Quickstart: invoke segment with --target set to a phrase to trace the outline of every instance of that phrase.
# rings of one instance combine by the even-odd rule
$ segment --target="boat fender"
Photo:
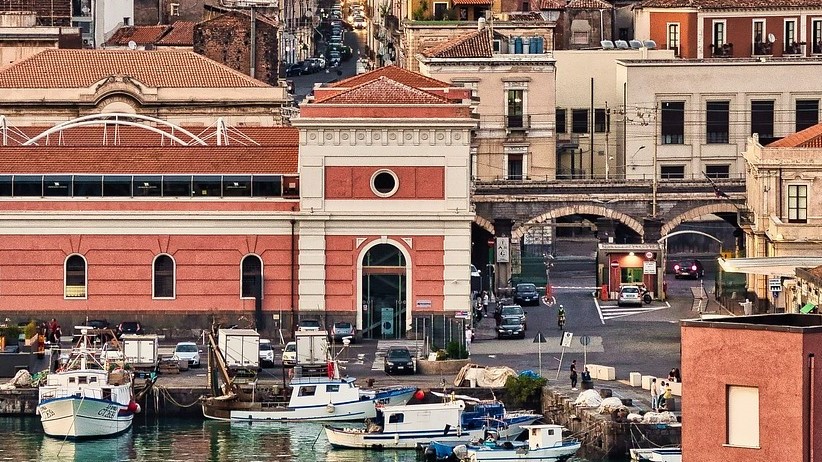
[[[326,411],[329,413],[333,413],[335,411],[335,407],[333,403],[328,403],[326,407]]]
[[[141,408],[139,404],[138,403],[134,401],[130,401],[128,405],[128,410],[131,412],[136,414],[141,412]]]

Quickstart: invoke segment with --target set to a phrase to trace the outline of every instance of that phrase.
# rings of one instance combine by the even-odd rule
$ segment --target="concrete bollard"
[[[642,388],[646,390],[650,390],[651,382],[652,380],[656,378],[655,376],[647,375],[643,375],[641,378]]]
[[[641,373],[637,372],[630,372],[629,377],[629,382],[630,386],[634,387],[638,387],[642,386],[642,377]]]

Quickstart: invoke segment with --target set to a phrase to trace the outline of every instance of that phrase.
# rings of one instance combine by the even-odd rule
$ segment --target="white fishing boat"
[[[629,450],[632,461],[641,462],[682,462],[682,453],[680,447],[664,447],[662,448],[632,449]]]
[[[580,449],[581,445],[580,441],[563,439],[563,427],[555,424],[545,424],[541,425],[527,425],[522,427],[528,432],[528,443],[503,442],[499,444],[495,441],[488,441],[480,445],[454,448],[454,454],[464,461],[471,462],[513,461],[548,462],[560,462],[569,460]]]
[[[107,366],[95,357],[96,351],[90,347],[94,335],[90,333],[90,327],[75,327],[81,331],[81,337],[69,356],[68,363],[59,371],[48,375],[46,384],[39,388],[39,399],[36,411],[40,416],[45,433],[50,436],[64,438],[89,438],[109,436],[125,432],[130,429],[134,414],[139,411],[139,405],[133,400],[132,377],[129,372],[119,368],[109,372]]]
[[[230,394],[202,400],[203,413],[205,417],[218,420],[236,421],[351,421],[377,417],[376,405],[391,405],[406,404],[417,390],[415,387],[398,387],[381,390],[369,391],[361,390],[355,383],[355,378],[302,377],[293,379],[290,384],[290,398],[286,401],[259,397],[259,399],[244,400],[237,394]]]
[[[413,449],[432,440],[448,441],[477,438],[482,438],[485,429],[466,430],[462,426],[462,414],[465,408],[465,403],[459,399],[451,402],[402,406],[388,406],[377,409],[377,417],[366,422],[365,428],[341,428],[325,425],[326,436],[332,446],[340,448],[407,449]]]

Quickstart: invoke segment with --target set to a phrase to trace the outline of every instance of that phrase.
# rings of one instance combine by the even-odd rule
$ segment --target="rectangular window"
[[[388,423],[403,423],[404,421],[404,415],[405,414],[401,413],[390,414]]]
[[[131,18],[129,17],[123,17],[123,25],[126,26],[130,26],[131,20]]]
[[[340,385],[326,385],[326,392],[330,393],[334,393],[339,392]]]
[[[819,100],[796,100],[796,126],[795,128],[797,132],[815,125],[819,123]]]
[[[788,185],[788,223],[807,223],[807,185]]]
[[[278,197],[282,195],[282,176],[254,176],[252,179],[252,186],[253,184],[252,192],[254,197]]]
[[[133,180],[133,197],[158,197],[162,195],[162,176],[135,176]]]
[[[316,386],[301,386],[297,396],[314,396],[316,392]]]
[[[772,42],[767,41],[766,30],[766,21],[762,19],[753,20],[752,31],[752,36],[753,44],[752,49],[754,55],[772,55]]]
[[[602,109],[595,109],[595,119],[594,124],[595,132],[600,133],[604,132],[609,131],[609,125],[610,120],[609,116],[604,108]]]
[[[684,144],[684,102],[662,102],[661,126],[662,144]]]
[[[103,195],[107,197],[131,197],[132,193],[132,178],[129,176],[104,176],[103,181]]]
[[[192,176],[163,176],[163,188],[162,190],[163,196],[172,197],[190,197],[192,189]]]
[[[507,163],[507,179],[512,180],[523,180],[523,160],[524,156],[521,154],[508,154],[507,157],[508,158]]]
[[[581,134],[588,133],[589,115],[588,109],[572,109],[572,133]]]
[[[434,12],[433,17],[434,20],[442,20],[447,19],[448,3],[446,2],[434,2],[433,4],[434,8]]]
[[[760,100],[751,102],[751,134],[758,133],[760,142],[764,145],[774,136],[774,101],[768,101]]]
[[[679,23],[669,23],[667,26],[667,49],[673,50],[675,56],[680,56],[680,32]]]
[[[567,121],[567,114],[566,109],[556,108],[556,133],[567,133],[567,129],[566,125]]]
[[[68,175],[50,175],[48,176],[44,176],[43,185],[43,192],[44,196],[57,197],[71,197],[71,185],[72,177]]]
[[[526,12],[530,11],[530,2],[528,1],[523,1],[522,4],[522,10],[520,11]]]
[[[193,176],[193,192],[194,196],[213,197],[220,197],[222,193],[221,186],[222,177],[218,176]]]
[[[726,411],[727,425],[727,444],[732,446],[753,447],[759,447],[759,393],[757,387],[750,387],[727,385],[726,390],[727,407]]]
[[[706,165],[705,170],[705,175],[710,178],[715,179],[725,179],[730,178],[730,165]]]
[[[684,173],[685,170],[684,165],[665,165],[660,167],[660,179],[684,179],[685,174]]]
[[[42,176],[35,176],[15,175],[13,181],[13,196],[36,196],[40,197],[43,195],[42,188]]]
[[[247,197],[251,196],[251,176],[225,176],[223,179],[223,196],[230,197]]]
[[[709,144],[725,144],[729,143],[729,101],[710,101],[706,103],[706,142]]]
[[[13,184],[11,175],[0,175],[0,196],[6,197],[12,196],[12,184]]]
[[[812,46],[812,53],[817,54],[822,54],[822,19],[814,19],[811,26]]]
[[[507,127],[512,127],[516,128],[523,127],[524,103],[524,90],[520,89],[507,90]]]
[[[725,21],[713,21],[713,52],[714,56],[726,56],[724,45],[726,45],[725,34]]]
[[[787,54],[798,54],[801,52],[801,48],[796,44],[796,20],[785,20],[784,27],[784,44],[785,48],[784,53]]]
[[[178,3],[170,3],[169,6],[170,12],[170,16],[179,16],[180,14],[179,10],[180,4]]]
[[[101,197],[103,194],[103,177],[98,175],[78,175],[73,177],[73,195],[79,197]]]

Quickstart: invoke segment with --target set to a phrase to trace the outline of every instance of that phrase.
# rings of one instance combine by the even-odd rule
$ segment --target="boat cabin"
[[[434,421],[444,429],[461,428],[461,417],[466,404],[459,400],[453,402],[429,404],[421,404],[384,407],[377,410],[376,423],[382,427],[384,433],[423,431],[430,430]]]
[[[541,448],[548,448],[563,445],[563,436],[562,436],[564,428],[560,425],[552,424],[543,424],[541,425],[525,425],[522,427],[528,431],[529,450],[535,450]]]
[[[326,403],[335,404],[355,402],[361,399],[358,387],[354,385],[355,378],[331,379],[324,377],[305,377],[292,380],[291,385],[292,390],[289,403],[289,407],[296,407],[315,406],[319,403]]]
[[[48,374],[46,386],[40,387],[40,401],[73,396],[109,400],[127,403],[130,398],[129,393],[129,388],[109,383],[109,375],[105,370],[82,370],[66,371],[55,374]]]

